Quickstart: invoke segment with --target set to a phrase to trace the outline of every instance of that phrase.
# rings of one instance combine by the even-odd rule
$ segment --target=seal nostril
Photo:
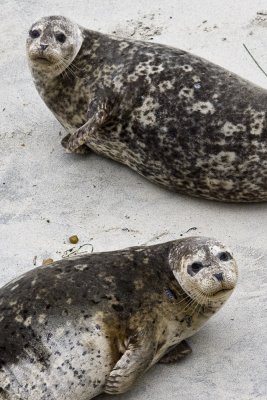
[[[48,44],[42,44],[41,42],[40,46],[43,51],[48,47]]]
[[[217,273],[213,275],[216,279],[220,282],[224,280],[223,273]]]

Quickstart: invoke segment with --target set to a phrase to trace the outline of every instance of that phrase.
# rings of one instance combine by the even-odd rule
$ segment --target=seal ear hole
[[[39,37],[40,36],[40,32],[38,30],[34,29],[32,30],[30,30],[29,33],[30,37],[34,39]]]
[[[192,264],[188,266],[187,271],[189,275],[193,276],[197,274],[203,267],[204,269],[204,265],[200,262],[193,262]]]
[[[222,261],[230,261],[228,260],[232,259],[232,257],[230,253],[228,252],[221,252],[218,257],[220,257],[218,258]]]
[[[55,37],[58,42],[63,43],[66,41],[66,36],[62,33],[59,33],[55,34]]]

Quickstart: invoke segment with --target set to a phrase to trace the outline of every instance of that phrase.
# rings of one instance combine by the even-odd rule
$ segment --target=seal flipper
[[[142,373],[147,370],[150,365],[154,355],[155,350],[150,336],[145,335],[145,338],[143,335],[141,342],[130,343],[126,351],[119,360],[114,367],[109,376],[105,387],[104,392],[108,394],[118,394],[126,392]]]
[[[62,139],[61,144],[66,150],[67,153],[84,154],[82,155],[87,154],[91,152],[90,148],[86,145],[85,144],[79,147],[74,151],[70,151],[68,148],[68,144],[71,139],[72,134],[68,134]]]
[[[111,113],[112,107],[108,98],[105,98],[101,101],[93,102],[89,105],[89,109],[88,116],[89,118],[87,122],[73,133],[66,136],[62,139],[61,144],[68,152],[72,153],[85,154],[91,151],[86,144],[95,133],[100,130],[110,117]]]
[[[187,355],[192,353],[192,349],[191,348],[185,340],[184,340],[181,342],[173,348],[159,360],[159,363],[171,363],[176,362],[182,359],[187,356]]]

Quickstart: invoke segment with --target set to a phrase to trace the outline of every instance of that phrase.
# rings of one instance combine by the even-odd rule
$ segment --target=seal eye
[[[34,39],[39,37],[40,36],[40,32],[38,30],[34,29],[35,30],[30,30],[29,34],[31,38],[32,38]]]
[[[219,259],[222,261],[230,261],[228,260],[232,259],[232,257],[230,253],[228,252],[223,252],[219,254]]]
[[[66,39],[66,37],[63,33],[59,33],[55,35],[57,41],[61,43],[64,43]]]
[[[204,268],[203,264],[200,262],[196,262],[192,263],[189,267],[188,265],[187,271],[189,275],[193,276],[199,272],[202,268]]]
[[[199,262],[194,262],[191,266],[193,272],[196,273],[200,271],[200,269],[204,268],[203,267],[203,264]]]

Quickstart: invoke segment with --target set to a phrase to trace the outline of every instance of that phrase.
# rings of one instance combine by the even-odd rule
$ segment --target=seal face
[[[266,123],[267,91],[218,66],[185,51],[157,44],[121,39],[85,29],[63,17],[44,17],[32,26],[27,43],[29,64],[38,92],[59,121],[69,133],[61,142],[69,152],[86,153],[89,149],[127,165],[143,176],[172,190],[216,200],[244,202],[267,201],[267,128]],[[64,36],[65,42],[61,43]]]
[[[46,76],[49,78],[62,74],[65,69],[68,68],[75,58],[81,46],[83,40],[81,31],[77,25],[69,23],[71,22],[63,17],[50,17],[49,20],[45,18],[40,20],[30,29],[27,43],[29,60],[37,75],[39,74],[43,77]]]
[[[0,289],[0,399],[55,400],[89,400],[102,392],[111,393],[123,393],[149,368],[158,361],[173,362],[190,353],[191,349],[184,340],[198,331],[209,318],[223,305],[234,289],[237,279],[237,267],[229,249],[216,240],[199,237],[193,237],[148,247],[136,247],[112,252],[91,254],[58,261],[51,265],[39,267],[21,276]]]

